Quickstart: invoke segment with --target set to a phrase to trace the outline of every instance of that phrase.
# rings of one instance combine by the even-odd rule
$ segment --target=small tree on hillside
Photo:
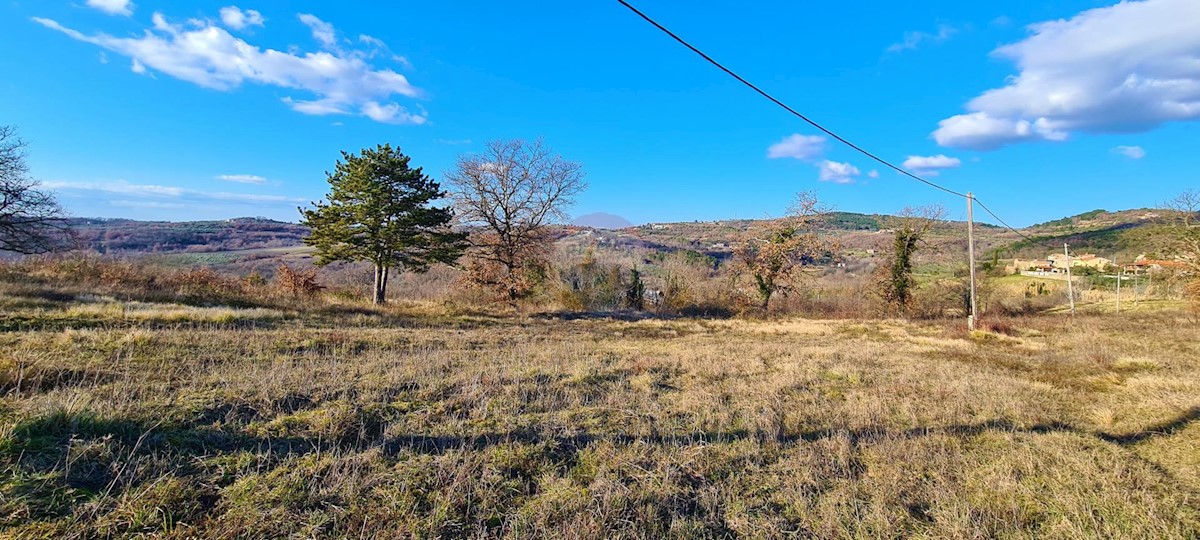
[[[0,251],[7,251],[23,254],[35,254],[55,251],[68,246],[69,232],[63,211],[51,194],[37,189],[39,183],[29,177],[25,151],[26,143],[17,136],[16,129],[10,126],[0,126]]]
[[[551,242],[546,226],[555,219],[565,218],[565,210],[586,187],[583,168],[579,163],[565,160],[538,141],[530,143],[519,140],[490,142],[483,154],[462,155],[447,177],[458,216],[466,224],[479,228],[470,238],[468,277],[474,283],[494,289],[512,304],[530,292],[538,274],[545,270]]]
[[[899,313],[905,313],[910,305],[915,287],[915,281],[913,277],[913,258],[924,243],[927,235],[938,222],[944,219],[946,211],[940,204],[914,208],[906,207],[894,218],[888,221],[895,232],[891,248],[885,251],[884,263],[877,268],[876,286],[877,292],[888,308]]]
[[[759,232],[736,247],[734,255],[741,267],[752,277],[761,308],[766,310],[772,297],[777,293],[787,294],[795,290],[802,280],[804,267],[814,264],[821,257],[833,249],[832,245],[818,236],[815,226],[820,217],[828,212],[819,202],[814,192],[798,193],[796,200],[789,209],[789,216],[776,225]]]
[[[1187,190],[1163,204],[1157,224],[1150,228],[1151,242],[1156,257],[1173,261],[1185,266],[1200,278],[1200,191]]]
[[[1188,282],[1184,288],[1185,293],[1200,309],[1200,191],[1186,190],[1164,204],[1159,213],[1159,222],[1148,229],[1149,242],[1155,258],[1172,261],[1180,266],[1180,276]]]
[[[450,208],[431,206],[433,202],[446,196],[438,183],[423,173],[422,168],[409,168],[410,157],[386,144],[362,150],[360,155],[343,152],[332,173],[326,173],[331,188],[325,202],[315,202],[312,209],[301,209],[302,223],[311,228],[311,234],[303,242],[317,248],[317,264],[324,265],[336,261],[370,261],[374,266],[373,304],[385,303],[387,280],[391,269],[425,272],[432,263],[454,264],[463,251],[465,234],[450,231],[449,225],[454,215]]]

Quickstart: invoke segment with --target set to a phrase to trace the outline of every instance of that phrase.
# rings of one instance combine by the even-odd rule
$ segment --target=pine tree
[[[373,303],[385,303],[387,279],[391,269],[424,272],[434,263],[453,264],[461,254],[465,244],[465,234],[453,232],[448,228],[454,214],[450,207],[435,207],[431,203],[446,196],[438,183],[423,173],[422,168],[409,168],[410,157],[387,144],[361,150],[360,155],[343,152],[332,173],[326,173],[330,189],[325,201],[315,202],[312,209],[300,209],[303,224],[311,228],[311,235],[303,240],[306,244],[317,248],[317,265],[323,265],[338,261],[370,261],[374,266]]]

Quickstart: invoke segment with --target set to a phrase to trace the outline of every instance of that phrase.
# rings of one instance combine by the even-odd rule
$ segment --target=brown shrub
[[[1195,313],[1200,314],[1200,279],[1191,280],[1185,287],[1184,292],[1185,297],[1189,302],[1191,310]]]
[[[324,286],[318,283],[316,278],[317,270],[302,270],[294,269],[285,264],[281,264],[277,269],[275,277],[275,286],[279,291],[292,296],[308,296],[324,290]]]

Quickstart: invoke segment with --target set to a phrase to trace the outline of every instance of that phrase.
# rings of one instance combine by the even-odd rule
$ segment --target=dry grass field
[[[1054,315],[994,321],[989,331],[968,334],[955,322],[772,320],[620,320],[430,315],[395,308],[313,312],[158,305],[10,289],[0,296],[0,470],[0,535],[15,538],[449,538],[472,537],[553,538],[893,538],[1197,538],[1200,523],[1200,327],[1183,313],[1137,313],[1127,317]]]

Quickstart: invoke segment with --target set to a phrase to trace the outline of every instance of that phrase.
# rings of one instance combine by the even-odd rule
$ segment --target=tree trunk
[[[389,279],[390,275],[390,267],[384,266],[382,269],[382,285],[380,289],[380,303],[386,303],[386,292]]]
[[[508,303],[514,310],[519,306],[517,301],[519,296],[516,284],[517,277],[516,276],[516,269],[514,265],[506,265],[508,286]]]
[[[376,264],[374,268],[374,283],[372,300],[373,304],[379,305],[385,303],[387,269],[381,265]]]

